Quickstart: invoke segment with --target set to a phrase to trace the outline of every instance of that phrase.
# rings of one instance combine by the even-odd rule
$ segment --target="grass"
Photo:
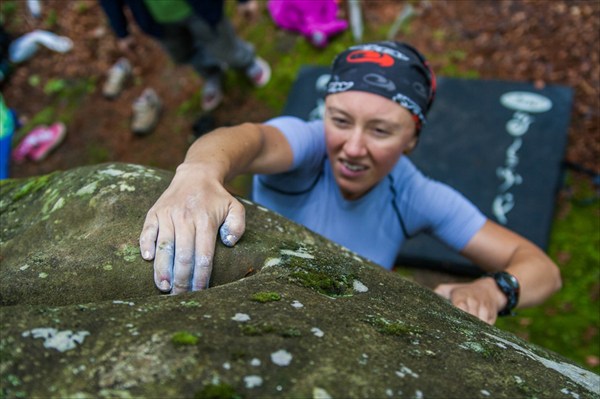
[[[562,289],[541,306],[518,311],[515,317],[499,319],[498,327],[512,332],[534,343],[554,351],[599,374],[600,340],[599,332],[600,322],[600,198],[590,179],[572,175],[566,180],[570,193],[570,198],[564,198],[560,200],[551,235],[549,254],[560,267],[563,281]]]

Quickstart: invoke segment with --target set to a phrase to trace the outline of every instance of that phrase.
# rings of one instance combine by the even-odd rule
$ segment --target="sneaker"
[[[202,111],[208,112],[214,110],[222,102],[223,98],[223,94],[222,87],[221,78],[220,74],[216,74],[207,77],[204,83],[202,93]]]
[[[73,46],[73,41],[69,38],[64,36],[60,36],[48,31],[40,30],[35,30],[19,37],[11,42],[9,48],[9,60],[14,63],[20,63],[25,61],[32,57],[37,51],[40,44],[53,51],[65,53],[71,50]]]
[[[130,62],[125,58],[121,58],[109,69],[108,77],[103,87],[103,95],[109,99],[113,99],[117,97],[121,92],[127,79],[131,76],[132,70]]]
[[[133,113],[131,125],[131,128],[134,134],[139,135],[146,135],[152,132],[158,122],[162,106],[160,99],[154,90],[150,88],[146,88],[140,97],[137,98],[133,104]]]
[[[269,81],[271,76],[271,70],[269,64],[263,59],[259,57],[256,57],[253,62],[246,70],[246,75],[256,87],[262,87],[266,85]]]
[[[15,162],[20,163],[24,161],[27,158],[37,162],[41,161],[62,142],[66,134],[66,128],[64,124],[60,122],[57,122],[50,126],[39,126],[29,132],[13,152],[12,157]]]

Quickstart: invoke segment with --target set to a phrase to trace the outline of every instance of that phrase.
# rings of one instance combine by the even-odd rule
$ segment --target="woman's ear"
[[[415,134],[415,135],[407,145],[403,152],[405,156],[411,153],[414,149],[418,143],[419,137],[419,136]]]

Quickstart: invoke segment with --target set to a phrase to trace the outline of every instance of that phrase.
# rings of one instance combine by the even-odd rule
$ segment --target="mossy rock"
[[[34,397],[120,398],[135,397],[203,398],[302,397],[311,398],[476,397],[599,398],[600,377],[554,353],[528,343],[460,311],[428,289],[390,273],[347,250],[274,213],[243,199],[247,217],[247,233],[233,249],[218,244],[210,289],[176,296],[159,294],[153,284],[151,264],[140,258],[136,244],[145,214],[173,177],[170,172],[128,164],[107,164],[74,169],[37,178],[5,181],[0,185],[0,244],[2,266],[0,270],[0,314],[2,325],[0,340],[0,398]]]

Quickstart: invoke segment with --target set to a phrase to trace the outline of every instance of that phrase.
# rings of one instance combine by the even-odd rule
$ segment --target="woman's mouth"
[[[364,171],[367,170],[367,167],[363,165],[354,163],[344,160],[340,160],[340,163],[342,167],[342,171],[344,175],[354,176],[359,174]]]

